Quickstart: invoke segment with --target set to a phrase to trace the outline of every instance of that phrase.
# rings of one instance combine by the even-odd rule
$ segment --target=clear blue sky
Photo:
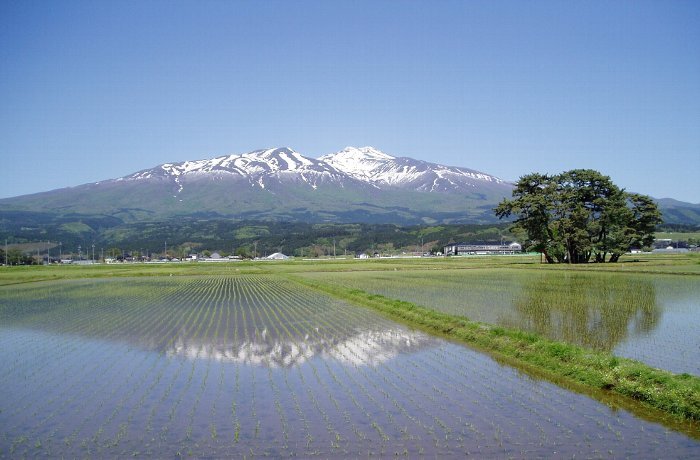
[[[0,2],[0,197],[14,196],[122,176],[161,163],[205,158],[275,146],[288,146],[312,158],[352,146],[371,145],[391,154],[477,169],[510,180],[534,171],[555,173],[574,168],[597,168],[627,190],[699,203],[700,194],[700,2],[696,1],[430,1],[250,1],[161,2],[157,1],[4,1]]]

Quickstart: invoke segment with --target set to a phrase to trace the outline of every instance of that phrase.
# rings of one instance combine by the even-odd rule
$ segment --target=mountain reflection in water
[[[165,351],[168,356],[196,359],[210,359],[218,361],[269,367],[289,367],[299,365],[315,357],[329,358],[352,365],[376,365],[392,359],[402,353],[416,351],[429,345],[435,340],[422,333],[400,328],[387,328],[361,331],[345,337],[334,336],[330,337],[319,333],[312,335],[307,334],[302,340],[286,340],[270,335],[265,329],[252,340],[226,344],[183,337],[178,337],[174,344]]]
[[[289,282],[273,277],[233,277],[223,278],[172,280],[162,279],[110,280],[50,283],[32,290],[17,290],[0,300],[0,324],[5,327],[20,328],[73,336],[106,342],[116,342],[167,356],[273,367],[288,367],[298,365],[316,357],[332,359],[353,365],[375,365],[391,359],[402,353],[412,352],[434,343],[435,339],[382,319],[368,311],[351,307],[344,303],[297,287]]]

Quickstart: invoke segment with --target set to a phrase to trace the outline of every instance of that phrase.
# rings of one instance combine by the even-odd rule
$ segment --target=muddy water
[[[367,311],[324,297],[274,277],[234,278],[47,283],[41,286],[0,290],[0,457],[11,458],[26,456],[76,457],[137,456],[172,457],[179,454],[196,456],[353,457],[373,455],[513,457],[697,457],[700,453],[699,434],[678,431],[531,377],[462,346],[398,326]]]

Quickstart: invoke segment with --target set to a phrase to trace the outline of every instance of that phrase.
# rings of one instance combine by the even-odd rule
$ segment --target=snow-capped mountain
[[[349,148],[318,158],[307,157],[289,148],[274,148],[207,159],[164,164],[115,179],[15,198],[0,200],[0,209],[83,215],[106,215],[126,221],[167,219],[180,216],[195,216],[319,222],[413,223],[430,222],[477,222],[496,221],[492,208],[504,197],[511,195],[512,185],[493,176],[466,168],[450,167],[404,157],[392,156],[371,147]]]
[[[198,179],[219,176],[244,179],[254,186],[265,188],[265,180],[271,178],[302,181],[315,189],[320,182],[333,182],[340,183],[345,177],[342,173],[323,161],[305,157],[289,148],[277,148],[260,150],[238,155],[231,155],[208,159],[175,163],[166,163],[151,169],[141,171],[117,180],[136,180],[156,178],[169,178],[178,183],[181,192],[183,178]]]
[[[504,181],[496,177],[470,169],[446,166],[413,159],[405,157],[394,157],[371,147],[356,148],[348,147],[339,152],[320,157],[321,160],[359,180],[367,182],[380,188],[385,187],[395,187],[412,189],[417,191],[434,192],[468,191],[487,183],[506,185]]]
[[[372,147],[347,147],[341,151],[316,158],[307,157],[289,148],[274,148],[207,159],[163,164],[116,179],[0,200],[0,219],[26,222],[23,228],[34,228],[37,220],[51,220],[55,216],[80,223],[96,217],[125,223],[139,221],[160,222],[179,217],[241,219],[259,219],[283,221],[386,223],[403,224],[434,223],[480,223],[497,221],[492,209],[505,197],[510,197],[513,185],[489,174],[461,167],[448,166],[388,154]],[[685,203],[666,203],[661,200],[664,216],[670,222],[697,222],[697,205]]]
[[[334,184],[343,187],[348,183],[365,184],[378,189],[405,189],[424,192],[471,192],[484,185],[501,186],[508,190],[509,185],[499,178],[466,168],[450,167],[404,157],[394,157],[371,147],[348,147],[339,152],[323,156],[318,159],[308,158],[288,148],[279,148],[254,151],[246,154],[222,156],[217,158],[176,163],[168,163],[124,177],[117,180],[138,180],[155,178],[170,179],[178,185],[178,192],[182,190],[187,179],[192,180],[221,176],[246,180],[251,186],[265,188],[270,182],[293,181],[304,183],[315,189],[322,183]]]

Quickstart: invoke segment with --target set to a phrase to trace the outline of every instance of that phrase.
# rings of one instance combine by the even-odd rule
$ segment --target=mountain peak
[[[334,155],[337,159],[339,157],[359,159],[367,159],[381,161],[392,160],[396,158],[370,146],[358,147],[349,146]]]

